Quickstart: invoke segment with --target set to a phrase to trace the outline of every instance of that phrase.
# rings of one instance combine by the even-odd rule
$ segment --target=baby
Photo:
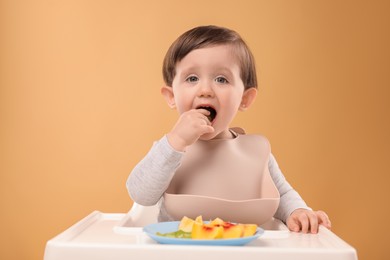
[[[166,86],[161,87],[161,92],[169,107],[176,109],[180,115],[172,130],[155,143],[144,159],[140,161],[131,173],[127,181],[127,188],[132,199],[139,204],[147,206],[154,205],[160,202],[160,208],[159,221],[167,221],[174,220],[167,209],[163,198],[167,190],[172,190],[173,183],[177,183],[178,172],[183,171],[183,160],[197,160],[196,153],[188,151],[201,143],[220,142],[227,142],[238,139],[244,133],[240,130],[231,129],[230,125],[237,112],[247,110],[255,100],[257,93],[257,79],[254,58],[249,48],[240,36],[234,31],[226,28],[214,26],[201,26],[192,29],[181,35],[170,47],[165,57],[163,65],[163,75]],[[291,231],[317,233],[320,223],[330,229],[331,223],[325,212],[311,210],[296,191],[289,184],[284,177],[273,155],[269,152],[265,156],[261,157],[252,156],[255,161],[259,158],[264,161],[267,168],[266,174],[270,175],[280,195],[280,203],[274,216],[286,223]],[[246,189],[259,189],[259,185],[255,183],[248,183],[247,187],[241,187],[244,195]],[[237,174],[236,178],[240,178],[240,173],[236,171],[230,174]],[[246,164],[240,167],[246,171]],[[266,149],[268,142],[263,142]],[[218,185],[225,185],[222,180]],[[189,167],[185,170],[193,171]],[[218,171],[218,168],[212,170]]]

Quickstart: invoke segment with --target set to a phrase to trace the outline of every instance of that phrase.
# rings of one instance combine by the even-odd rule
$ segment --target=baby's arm
[[[146,156],[139,162],[128,177],[126,184],[130,197],[139,204],[146,206],[155,205],[160,199],[169,185],[170,182],[176,170],[179,166],[183,153],[175,151],[169,144],[166,136],[165,136],[155,143]]]
[[[275,157],[271,154],[269,162],[269,170],[272,178],[280,194],[280,204],[275,216],[277,218],[285,222],[290,230],[297,232],[301,231],[305,233],[307,232],[318,233],[318,225],[321,224],[330,229],[330,220],[324,211],[312,211],[300,196],[287,181],[281,171],[276,161]]]
[[[180,161],[187,146],[193,144],[202,135],[208,133],[212,133],[214,129],[207,117],[211,113],[204,109],[192,109],[181,114],[173,129],[164,137],[154,144],[152,148],[142,161],[138,163],[129,176],[126,184],[130,197],[139,204],[146,206],[155,205],[160,199],[168,187],[175,172],[180,165]]]

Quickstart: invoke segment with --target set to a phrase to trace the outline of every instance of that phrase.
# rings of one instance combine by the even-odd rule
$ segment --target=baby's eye
[[[192,83],[197,82],[198,81],[198,77],[194,76],[190,76],[186,78],[186,81]]]
[[[228,83],[228,80],[224,77],[220,76],[218,77],[214,80],[218,83],[224,84]]]

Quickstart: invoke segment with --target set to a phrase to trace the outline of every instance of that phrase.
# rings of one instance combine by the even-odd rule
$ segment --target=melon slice
[[[202,216],[199,216],[194,220],[185,216],[181,219],[179,226],[179,230],[181,230],[185,232],[191,232],[193,227],[193,224],[196,223],[203,224]]]

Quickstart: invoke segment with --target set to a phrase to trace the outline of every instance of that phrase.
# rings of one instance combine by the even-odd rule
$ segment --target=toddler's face
[[[227,134],[228,128],[240,107],[242,101],[244,90],[244,85],[240,76],[240,70],[237,58],[233,53],[232,47],[228,45],[221,45],[193,50],[180,61],[176,66],[176,74],[172,84],[173,91],[176,108],[180,114],[191,109],[210,107],[215,110],[216,114],[211,123],[216,132],[200,137],[205,140],[221,137]]]

